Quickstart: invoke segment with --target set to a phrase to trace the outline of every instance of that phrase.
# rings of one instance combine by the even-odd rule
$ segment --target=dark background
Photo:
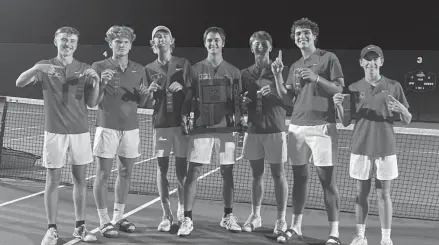
[[[364,75],[358,64],[360,49],[371,43],[384,48],[385,62],[382,73],[386,76],[400,81],[404,88],[416,120],[421,121],[439,121],[439,111],[433,108],[439,103],[438,91],[422,93],[409,92],[405,85],[405,74],[410,71],[421,70],[439,74],[439,35],[438,31],[439,17],[436,8],[421,1],[392,4],[385,1],[292,1],[260,1],[140,0],[87,0],[66,1],[62,0],[0,0],[0,68],[1,95],[34,98],[41,98],[41,89],[38,85],[21,89],[15,88],[15,81],[21,72],[29,68],[39,60],[51,58],[57,54],[53,42],[53,35],[57,28],[67,25],[75,27],[81,32],[80,45],[75,55],[78,60],[89,63],[105,58],[101,54],[109,49],[103,37],[111,25],[125,25],[133,27],[137,36],[130,58],[142,64],[147,64],[155,59],[149,47],[152,29],[158,25],[167,25],[176,39],[175,55],[184,57],[195,63],[206,56],[201,37],[208,26],[219,26],[225,29],[227,35],[226,42],[225,58],[242,70],[253,63],[253,58],[249,50],[248,40],[252,33],[259,30],[265,30],[273,36],[275,49],[272,56],[277,55],[277,49],[284,50],[284,63],[288,66],[300,57],[300,53],[289,37],[292,22],[306,16],[320,25],[320,34],[317,47],[335,52],[339,58],[348,84],[360,79]],[[419,64],[415,61],[419,56],[423,57],[423,63]]]

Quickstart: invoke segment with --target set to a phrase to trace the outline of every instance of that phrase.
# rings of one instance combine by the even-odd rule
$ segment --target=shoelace
[[[229,216],[225,221],[225,225],[230,228],[234,223],[237,224],[237,218],[235,216],[231,215],[229,215]]]

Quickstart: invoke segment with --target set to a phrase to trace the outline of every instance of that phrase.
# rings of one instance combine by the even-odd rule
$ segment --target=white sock
[[[114,203],[113,217],[112,222],[113,223],[115,224],[116,223],[120,220],[123,219],[124,210],[125,206],[125,204],[122,204]]]
[[[358,236],[362,238],[366,237],[365,236],[365,233],[366,225],[364,224],[357,224],[356,226],[356,230],[357,236]]]
[[[330,234],[329,236],[337,237],[338,239],[339,235],[339,221],[331,221],[333,222],[329,222],[331,231],[330,230]]]
[[[261,206],[258,206],[252,205],[252,210],[253,214],[254,214],[259,217],[261,216],[260,214]]]
[[[285,221],[286,213],[286,211],[284,210],[282,211],[278,210],[277,213],[277,220],[280,220]]]
[[[390,241],[391,229],[381,229],[382,233],[382,241]]]
[[[292,216],[292,223],[290,228],[294,230],[298,235],[302,235],[301,226],[302,222],[303,214],[295,215],[294,213]]]
[[[107,208],[103,208],[105,209],[97,209],[98,214],[100,221],[100,225],[101,225],[105,224],[110,223],[110,217],[109,217]]]
[[[165,216],[172,215],[171,206],[169,202],[167,203],[161,203],[163,212],[164,217]]]

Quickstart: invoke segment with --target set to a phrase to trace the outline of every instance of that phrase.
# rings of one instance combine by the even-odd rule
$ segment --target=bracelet
[[[317,75],[316,84],[319,82],[319,75]]]

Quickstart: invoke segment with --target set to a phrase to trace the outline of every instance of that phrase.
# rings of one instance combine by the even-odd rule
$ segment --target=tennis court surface
[[[199,180],[196,205],[194,211],[195,230],[189,238],[179,238],[176,234],[160,233],[156,229],[162,215],[155,182],[156,174],[156,163],[152,156],[152,114],[150,110],[139,109],[138,118],[140,124],[142,155],[137,161],[133,172],[131,190],[126,210],[129,219],[139,227],[135,234],[124,234],[119,238],[110,240],[102,237],[98,232],[98,244],[216,244],[222,243],[237,244],[277,244],[270,236],[276,217],[276,208],[270,170],[266,168],[266,191],[262,208],[263,227],[259,232],[234,234],[220,229],[219,223],[223,210],[221,190],[222,181],[218,166],[212,164],[204,168],[204,174]],[[7,244],[21,245],[39,244],[47,228],[43,198],[45,171],[41,166],[41,155],[43,144],[44,123],[43,104],[41,100],[2,97],[2,116],[0,136],[2,143],[0,170],[0,226],[0,245]],[[439,223],[439,152],[439,130],[433,128],[438,126],[429,124],[428,128],[412,128],[396,127],[400,177],[392,183],[392,199],[394,207],[394,223],[392,229],[392,238],[395,244],[437,244]],[[350,140],[352,128],[339,127],[339,166],[336,170],[341,199],[340,237],[344,244],[349,244],[355,231],[354,207],[355,201],[355,181],[349,178],[348,171]],[[329,233],[320,184],[313,170],[307,208],[303,223],[303,231],[309,244],[323,244]],[[58,244],[82,244],[71,237],[74,224],[74,213],[71,199],[72,185],[68,165],[63,170],[62,184],[58,216],[58,227],[61,237]],[[240,159],[235,166],[235,203],[234,212],[241,224],[245,222],[251,210],[251,172],[248,163]],[[370,244],[379,244],[381,235],[376,194],[370,194],[370,214],[366,234]],[[97,231],[98,219],[92,193],[88,191],[87,222],[89,230]],[[170,189],[174,190],[177,186],[172,159],[169,171]],[[93,141],[96,112],[93,108],[89,112],[90,131]],[[91,164],[87,170],[90,189],[95,176],[95,165]],[[287,178],[292,190],[292,169],[287,167]],[[110,186],[112,191],[117,171],[113,171]],[[287,213],[287,222],[291,223],[291,207]],[[240,147],[235,155],[239,159]],[[176,200],[172,202],[175,211]],[[305,244],[299,242],[290,244]]]

